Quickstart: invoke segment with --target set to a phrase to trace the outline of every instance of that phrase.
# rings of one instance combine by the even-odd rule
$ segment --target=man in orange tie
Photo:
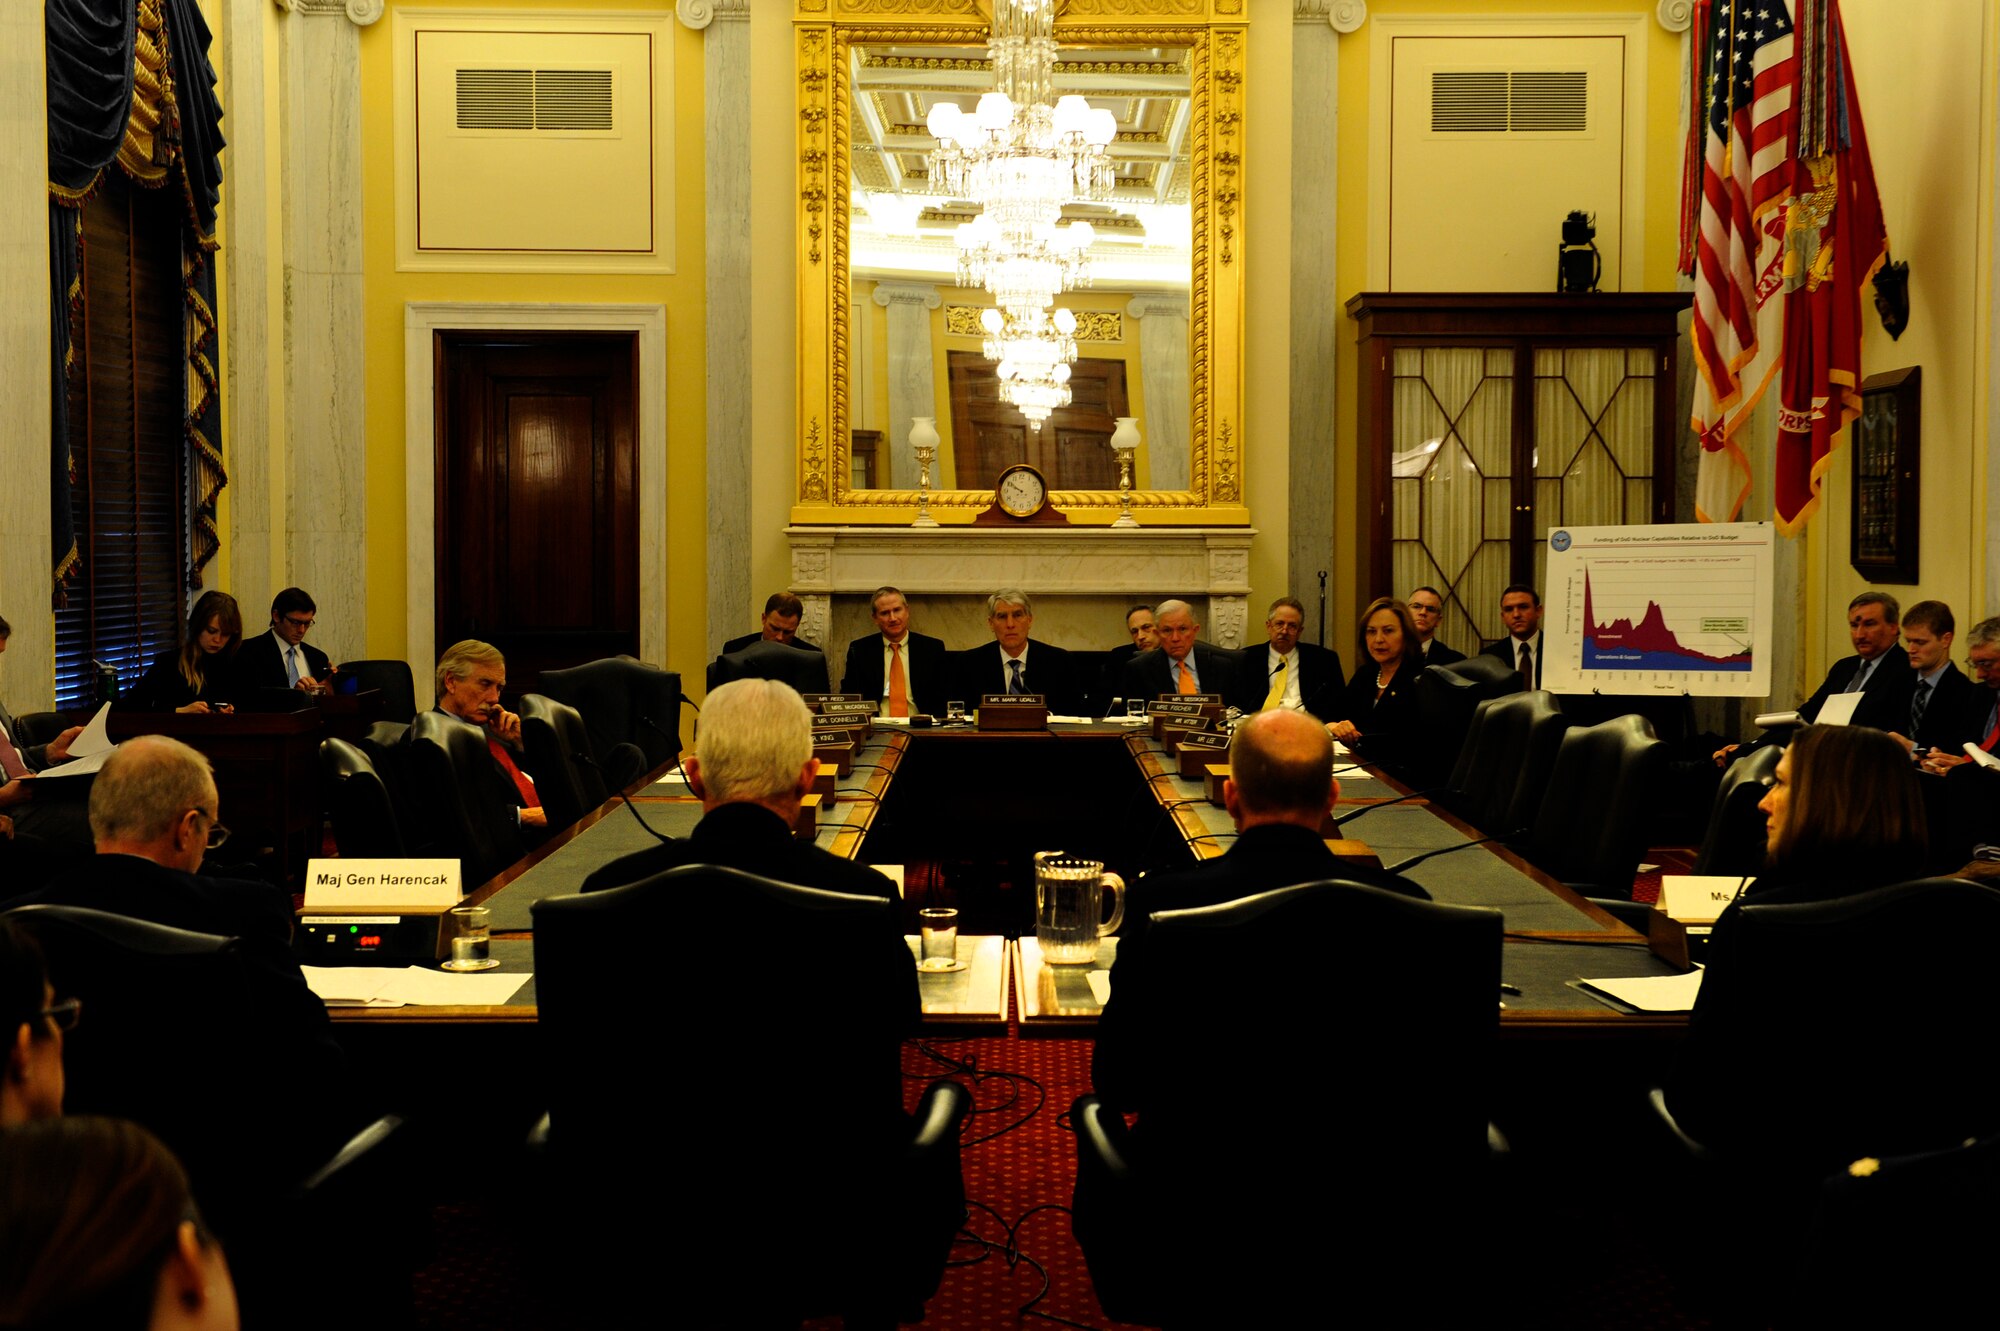
[[[855,640],[848,649],[841,691],[879,702],[884,717],[907,717],[915,713],[938,715],[944,711],[947,689],[947,650],[942,640],[909,631],[910,611],[903,593],[892,585],[879,588],[871,596],[871,615],[880,632]]]
[[[440,659],[437,668],[438,709],[484,729],[497,773],[504,783],[504,793],[516,809],[517,825],[524,829],[547,829],[547,817],[532,780],[519,766],[520,718],[500,705],[499,698],[507,677],[503,653],[488,643],[466,639],[451,646]]]
[[[1236,664],[1232,654],[1196,639],[1200,629],[1191,606],[1183,600],[1166,600],[1156,607],[1156,630],[1160,644],[1156,650],[1138,653],[1125,665],[1120,696],[1150,700],[1164,694],[1211,693],[1233,702],[1238,692]]]

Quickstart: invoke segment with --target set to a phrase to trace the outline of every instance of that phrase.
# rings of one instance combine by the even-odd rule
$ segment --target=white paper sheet
[[[453,973],[421,966],[402,968],[301,966],[310,989],[330,1006],[498,1006],[506,1004],[533,977],[530,973],[508,972]]]

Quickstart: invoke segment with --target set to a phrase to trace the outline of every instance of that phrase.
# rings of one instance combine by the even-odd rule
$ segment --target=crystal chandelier
[[[971,116],[949,101],[931,107],[926,126],[939,143],[928,156],[932,192],[977,202],[981,214],[958,228],[958,284],[986,288],[998,307],[985,315],[985,354],[1000,365],[1000,396],[1017,407],[1037,431],[1052,409],[1070,402],[1069,364],[1076,356],[1073,313],[1051,308],[1058,293],[1089,285],[1087,254],[1095,233],[1086,221],[1059,226],[1064,203],[1110,199],[1116,178],[1107,147],[1117,133],[1110,111],[1091,108],[1081,96],[1054,97],[1053,0],[996,0],[990,54],[999,87],[981,96]]]

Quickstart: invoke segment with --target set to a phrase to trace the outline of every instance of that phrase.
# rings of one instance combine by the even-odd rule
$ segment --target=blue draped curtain
[[[159,121],[153,128],[151,160],[186,197],[182,241],[188,364],[184,405],[195,512],[187,577],[193,587],[217,549],[216,500],[226,479],[219,447],[219,404],[213,360],[215,334],[214,226],[221,185],[222,114],[209,53],[212,37],[195,0],[45,0],[50,214],[52,465],[51,506],[56,603],[79,565],[71,502],[73,470],[69,445],[68,384],[75,360],[71,334],[82,269],[81,207],[97,187],[103,171],[118,163],[134,118],[135,85],[158,103]],[[141,80],[137,72],[143,48],[150,48],[166,78]]]

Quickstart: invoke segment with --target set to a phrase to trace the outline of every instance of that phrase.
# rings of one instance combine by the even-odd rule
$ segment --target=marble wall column
[[[0,5],[0,401],[7,404],[8,425],[1,451],[7,483],[0,487],[0,528],[10,549],[0,564],[0,613],[13,627],[6,654],[0,658],[0,695],[16,714],[53,706],[54,640],[52,585],[49,226],[44,18],[42,4]]]
[[[886,481],[878,476],[878,486],[915,488],[918,472],[916,459],[908,438],[912,420],[919,416],[937,417],[930,311],[942,303],[936,285],[886,281],[877,283],[873,300],[888,310],[888,354],[889,420],[886,440],[889,471]]]
[[[1135,477],[1135,486],[1163,490],[1185,490],[1190,482],[1190,431],[1191,383],[1188,336],[1189,303],[1183,295],[1139,295],[1130,301],[1127,312],[1139,322],[1142,390],[1146,416],[1140,423],[1147,449],[1149,473],[1142,481]]]
[[[211,581],[226,567],[231,591],[248,611],[245,628],[251,631],[280,585],[272,581],[285,571],[284,531],[274,529],[285,490],[275,483],[283,458],[282,404],[274,413],[273,380],[284,369],[271,327],[276,268],[272,251],[272,182],[266,151],[272,130],[266,100],[267,24],[274,10],[268,0],[227,0],[218,47],[229,142],[226,191],[227,231],[219,256],[229,297],[222,317],[224,418],[229,423],[225,449],[227,525],[220,554],[207,568]]]
[[[1335,445],[1340,398],[1336,391],[1337,337],[1344,322],[1334,263],[1339,175],[1337,153],[1338,60],[1341,34],[1354,32],[1367,18],[1362,0],[1294,0],[1292,67],[1293,88],[1324,90],[1319,96],[1295,98],[1291,140],[1291,278],[1288,525],[1286,576],[1289,592],[1305,600],[1318,585],[1318,572],[1335,569]]]
[[[752,357],[749,292],[751,272],[749,233],[742,220],[750,215],[750,55],[749,0],[679,0],[675,12],[682,25],[704,33],[705,279],[706,292],[706,490],[709,517],[705,617],[707,654],[718,653],[723,642],[737,633],[755,597],[751,584],[751,447]]]
[[[284,301],[283,348],[286,498],[284,507],[285,579],[316,596],[322,625],[314,641],[334,659],[366,656],[364,353],[359,29],[381,18],[384,0],[280,0],[286,16],[279,29],[279,103]]]

